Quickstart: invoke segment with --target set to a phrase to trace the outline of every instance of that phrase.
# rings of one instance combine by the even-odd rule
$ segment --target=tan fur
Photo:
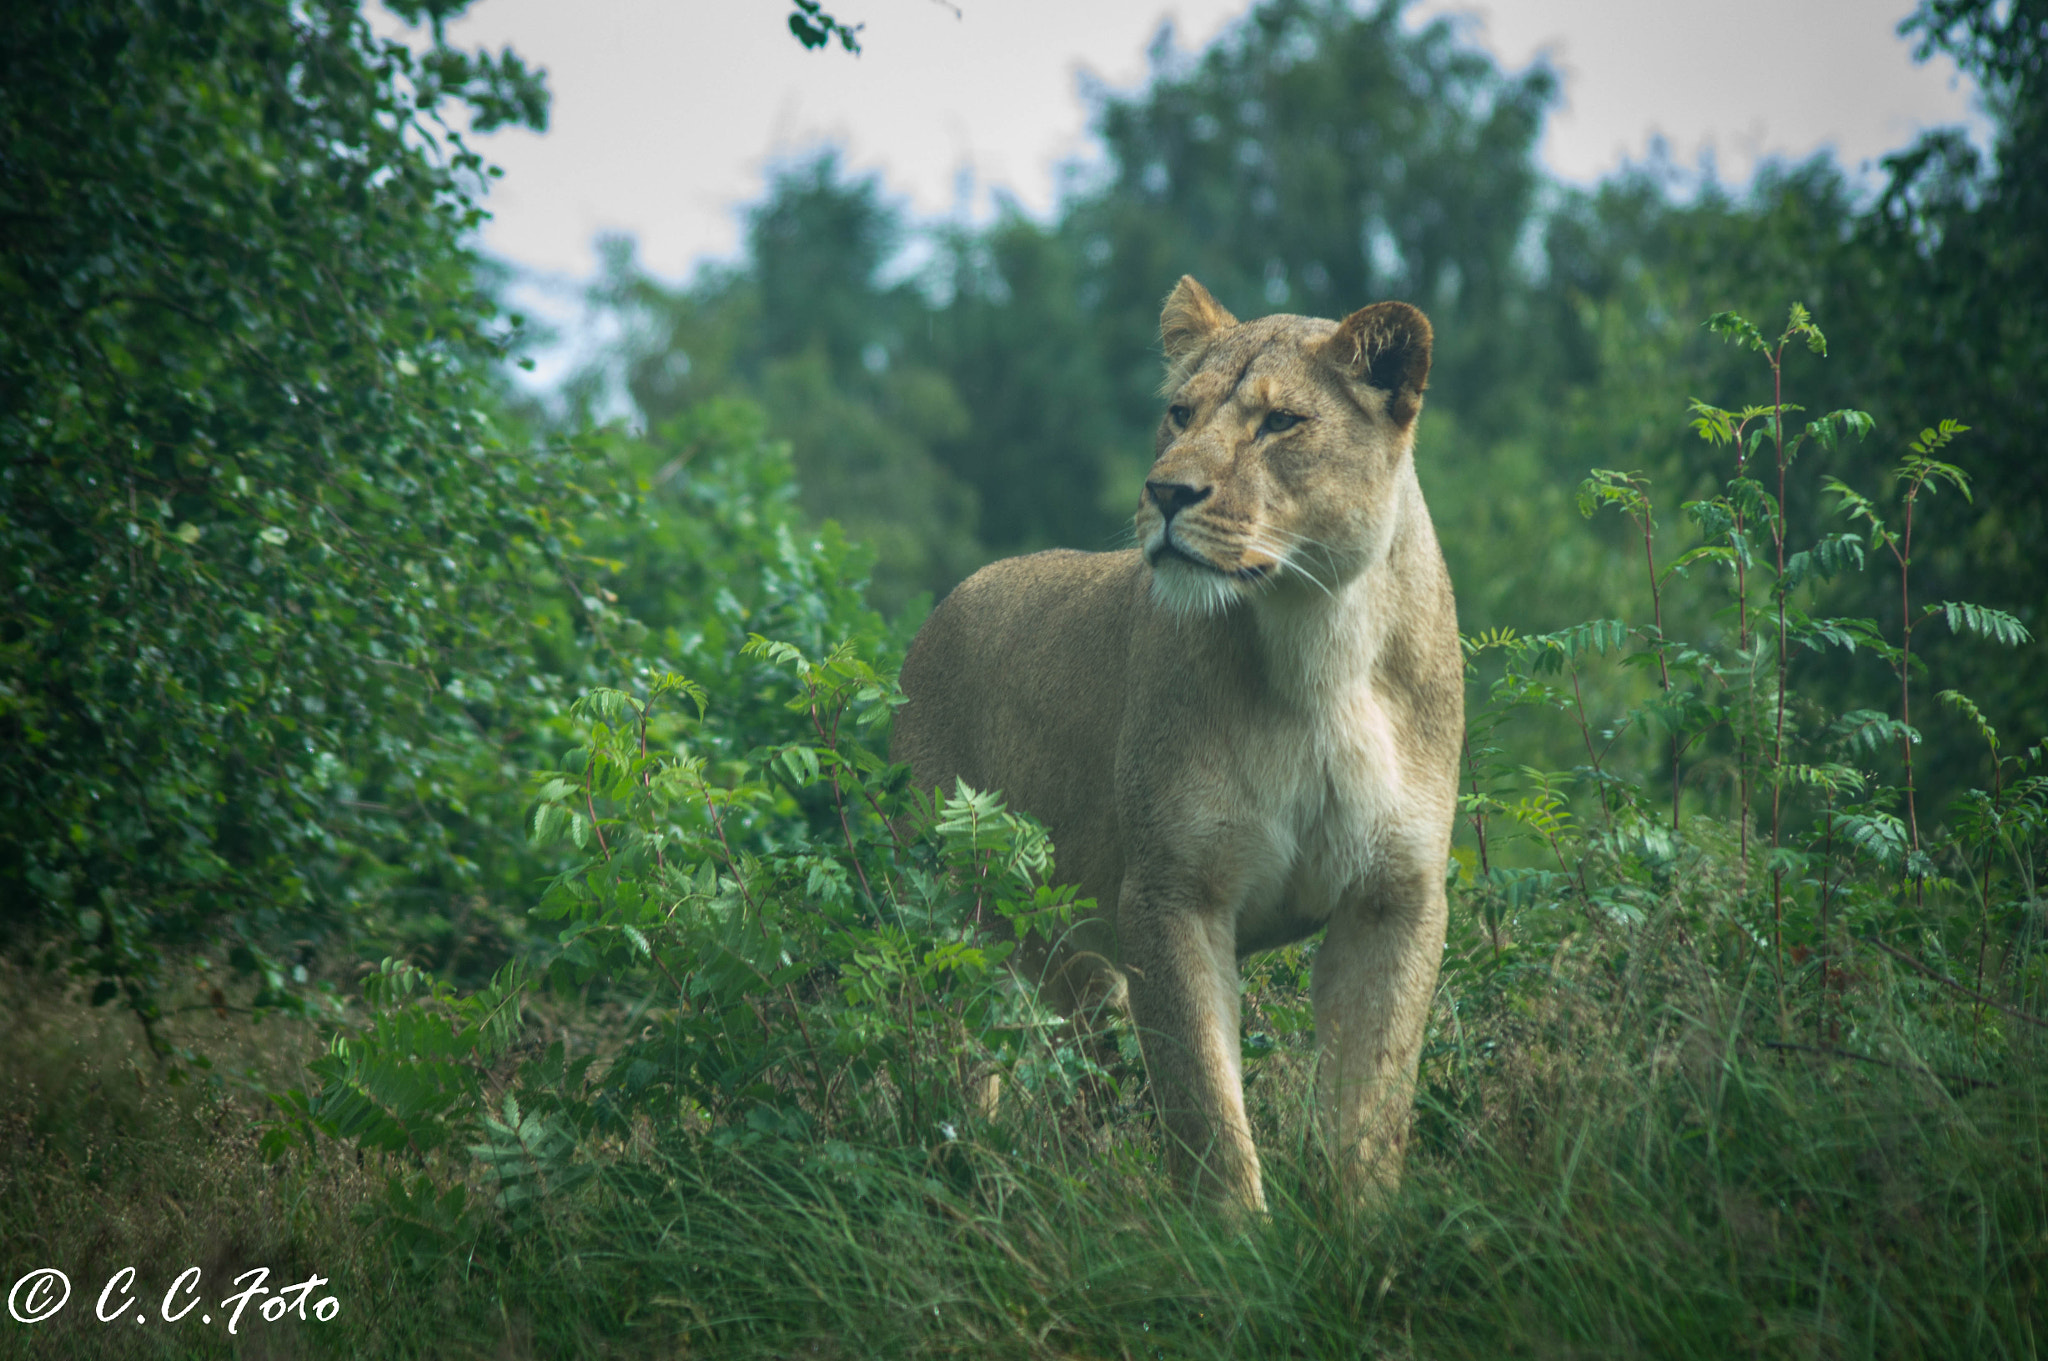
[[[1426,318],[1403,303],[1377,303],[1340,323],[1283,315],[1240,324],[1190,278],[1182,278],[1162,312],[1169,404],[1136,520],[1139,548],[1119,553],[1048,552],[994,563],[964,582],[937,607],[907,657],[893,748],[921,786],[998,788],[1050,826],[1060,871],[1103,909],[1042,963],[1047,1001],[1071,1015],[1120,996],[1125,982],[1177,1178],[1201,1194],[1246,1208],[1264,1204],[1257,1162],[1244,1112],[1239,1049],[1239,957],[1325,931],[1312,978],[1324,1126],[1349,1175],[1370,1187],[1397,1181],[1422,1032],[1446,931],[1445,877],[1462,729],[1462,668],[1451,588],[1411,462],[1432,337]],[[1264,424],[1274,411],[1307,418],[1285,431]]]

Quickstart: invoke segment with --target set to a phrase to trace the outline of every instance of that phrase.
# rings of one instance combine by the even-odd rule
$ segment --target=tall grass
[[[530,1209],[449,1287],[471,1345],[544,1355],[869,1356],[1304,1356],[2036,1356],[2048,1276],[2048,1090],[2037,1055],[1982,1076],[1949,1071],[1967,1058],[1929,1043],[1912,982],[1870,975],[1861,1000],[1895,1019],[1899,1061],[1882,1065],[1776,1044],[1772,978],[1762,955],[1731,973],[1673,933],[1653,961],[1624,958],[1630,940],[1594,936],[1564,945],[1545,962],[1546,995],[1529,1005],[1487,981],[1488,941],[1470,931],[1440,993],[1408,1181],[1393,1203],[1372,1211],[1335,1198],[1306,1113],[1308,1065],[1282,1057],[1256,1079],[1272,1213],[1238,1228],[1186,1207],[1161,1181],[1148,1116],[1117,1117],[1105,1141],[1024,1103],[904,1164],[855,1147],[806,1163],[672,1130],[607,1163],[586,1194]]]
[[[455,1253],[413,1253],[359,1225],[384,1170],[332,1145],[281,1169],[258,1160],[245,1109],[149,1093],[113,1063],[118,1036],[36,1035],[39,1050],[98,1049],[67,1083],[12,1092],[3,1216],[11,1266],[46,1257],[93,1282],[125,1264],[195,1263],[223,1275],[253,1262],[332,1275],[346,1308],[336,1323],[254,1335],[283,1354],[426,1356],[1303,1356],[2037,1356],[2048,1285],[2048,1086],[2035,1045],[1994,1068],[1973,1068],[1926,1015],[1933,998],[1875,964],[1855,986],[1873,1024],[1888,1024],[1899,1060],[1881,1065],[1775,1045],[1768,964],[1725,969],[1674,922],[1656,940],[1591,931],[1526,966],[1544,985],[1528,992],[1491,965],[1491,944],[1469,919],[1437,998],[1407,1184],[1388,1206],[1370,1211],[1333,1198],[1307,1113],[1311,1073],[1300,1054],[1277,1050],[1252,1079],[1272,1212],[1239,1228],[1190,1210],[1165,1187],[1142,1106],[1084,1128],[1019,1095],[973,1131],[900,1161],[852,1144],[807,1162],[675,1127],[583,1153],[598,1173],[573,1192],[506,1209]],[[238,1355],[216,1331],[103,1326],[74,1308],[60,1330],[6,1335],[16,1355]],[[99,1121],[98,1151],[39,1142],[26,1123],[40,1098],[43,1118],[74,1132]]]

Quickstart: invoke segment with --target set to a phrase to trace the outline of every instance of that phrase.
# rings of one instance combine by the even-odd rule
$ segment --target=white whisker
[[[1275,558],[1282,567],[1300,576],[1334,601],[1334,591],[1317,574],[1305,565],[1299,556],[1288,548],[1284,548],[1267,536],[1269,533],[1282,534],[1286,532],[1269,526],[1266,530],[1247,536],[1247,542],[1254,549],[1268,553]]]
[[[1282,536],[1290,549],[1308,549],[1319,550],[1325,560],[1333,560],[1336,555],[1331,546],[1320,540],[1275,526],[1269,526],[1267,531]]]

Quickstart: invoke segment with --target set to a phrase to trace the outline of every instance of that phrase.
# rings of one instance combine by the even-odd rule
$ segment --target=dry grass
[[[311,1026],[287,1019],[222,1018],[203,1010],[174,1017],[160,1033],[211,1056],[214,1067],[175,1085],[150,1053],[135,1020],[117,1007],[89,1008],[76,989],[0,962],[0,1027],[8,1036],[0,1078],[0,1226],[5,1228],[7,1285],[34,1269],[56,1267],[72,1281],[72,1299],[55,1317],[35,1325],[0,1324],[0,1354],[45,1357],[287,1356],[336,1350],[321,1330],[360,1340],[378,1301],[367,1292],[369,1235],[349,1213],[375,1195],[373,1178],[337,1150],[314,1168],[271,1165],[257,1153],[258,1121],[270,1110],[261,1088],[299,1082],[302,1063],[319,1051]],[[269,1267],[271,1286],[326,1275],[344,1310],[334,1324],[264,1323],[251,1307],[231,1341],[216,1302],[234,1291],[233,1278],[254,1267]],[[100,1290],[124,1267],[136,1268],[132,1298],[149,1305],[149,1322],[100,1323],[95,1313]],[[187,1267],[199,1267],[204,1306],[175,1324],[156,1317],[163,1293]]]

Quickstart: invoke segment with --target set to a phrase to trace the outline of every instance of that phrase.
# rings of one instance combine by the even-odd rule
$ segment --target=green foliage
[[[1153,79],[1140,96],[1103,98],[1096,120],[1110,157],[1111,183],[1069,209],[1064,227],[1081,247],[1112,342],[1108,350],[1128,427],[1146,432],[1155,424],[1157,301],[1163,281],[1190,271],[1243,317],[1274,309],[1340,316],[1367,301],[1392,296],[1414,301],[1440,319],[1434,384],[1457,391],[1460,412],[1480,412],[1488,377],[1501,362],[1495,323],[1514,283],[1513,253],[1538,183],[1530,155],[1543,112],[1556,96],[1555,76],[1542,64],[1512,79],[1460,43],[1442,20],[1407,32],[1397,2],[1365,11],[1326,0],[1270,0],[1194,62],[1180,65],[1165,46],[1156,49]]]
[[[708,272],[680,293],[642,273],[627,242],[613,242],[593,301],[618,317],[627,340],[612,359],[643,427],[654,431],[713,396],[752,399],[770,414],[769,434],[791,443],[800,503],[814,524],[831,518],[874,551],[873,598],[893,616],[924,592],[941,593],[980,563],[974,494],[937,460],[937,447],[969,438],[969,414],[943,370],[907,351],[909,334],[923,332],[914,288],[882,288],[877,278],[901,239],[901,220],[872,177],[844,184],[837,156],[828,153],[775,176],[769,198],[749,218],[751,268],[742,273]],[[569,385],[571,423],[587,418],[614,381],[609,368],[578,374]]]
[[[747,262],[735,270],[707,270],[680,292],[658,285],[617,253],[595,297],[627,338],[615,359],[642,422],[652,429],[686,403],[720,391],[758,395],[774,414],[774,433],[793,442],[807,510],[836,518],[878,550],[877,599],[889,611],[921,589],[941,592],[991,556],[1051,546],[1105,548],[1126,530],[1156,421],[1156,316],[1161,283],[1191,270],[1246,316],[1273,309],[1339,314],[1383,295],[1413,298],[1439,319],[1434,387],[1447,409],[1494,432],[1511,407],[1491,391],[1516,352],[1507,323],[1520,278],[1515,253],[1537,193],[1531,147],[1555,80],[1545,67],[1507,79],[1439,22],[1409,34],[1394,3],[1365,14],[1329,0],[1265,3],[1202,60],[1189,66],[1158,46],[1152,85],[1139,96],[1099,96],[1096,120],[1110,163],[1076,191],[1051,229],[1008,209],[985,232],[950,226],[927,234],[930,261],[910,282],[888,282],[906,227],[872,179],[847,177],[830,151],[777,175],[750,221]],[[589,373],[570,396],[589,410],[604,381]]]
[[[1706,443],[1734,457],[1724,480],[1684,507],[1701,541],[1660,564],[1656,508],[1643,476],[1597,469],[1580,490],[1582,512],[1621,509],[1642,539],[1639,570],[1654,623],[1633,626],[1605,618],[1544,635],[1494,632],[1466,640],[1469,656],[1499,658],[1489,704],[1473,715],[1468,752],[1474,857],[1462,871],[1495,953],[1557,912],[1608,925],[1642,923],[1678,864],[1700,853],[1724,858],[1736,886],[1718,910],[1737,950],[1763,953],[1784,1018],[1801,1009],[1821,1034],[1840,1033],[1843,975],[1863,941],[1906,941],[1940,959],[1974,959],[1969,986],[1934,965],[1929,974],[1974,996],[1992,979],[2005,1007],[2040,1010],[2048,969],[2036,905],[2037,824],[2020,817],[1995,726],[1980,704],[1952,686],[1939,696],[1990,749],[1993,787],[1961,795],[1946,826],[1923,826],[1914,759],[1923,741],[1913,697],[1930,666],[1915,650],[1915,626],[1938,615],[1955,631],[2012,647],[2032,643],[2032,633],[2011,613],[1968,602],[1914,603],[1915,511],[1939,484],[1969,494],[1969,474],[1934,457],[1969,427],[1947,420],[1914,438],[1892,475],[1894,509],[1832,477],[1822,479],[1864,534],[1824,533],[1800,547],[1782,508],[1798,487],[1788,476],[1804,446],[1834,448],[1872,425],[1863,412],[1838,410],[1795,431],[1784,395],[1787,345],[1824,354],[1811,314],[1795,305],[1783,332],[1770,339],[1738,313],[1717,313],[1708,324],[1767,363],[1772,400],[1731,410],[1692,400],[1691,425]],[[1897,687],[1892,711],[1858,707],[1835,714],[1800,691],[1833,655],[1882,661]],[[1901,625],[1893,635],[1875,621],[1821,613],[1854,577],[1882,558],[1897,567]],[[1534,768],[1510,756],[1507,735],[1555,714],[1586,759],[1571,769]],[[1687,609],[1673,591],[1702,568],[1719,581],[1727,603],[1716,613]],[[1712,621],[1695,642],[1666,629],[1665,620],[1680,610]],[[1589,669],[1612,652],[1621,673]]]
[[[369,1020],[339,1036],[313,1070],[319,1091],[284,1093],[271,1148],[324,1135],[366,1148],[467,1157],[493,1182],[503,1211],[564,1191],[591,1170],[585,1140],[629,1134],[640,1120],[819,1169],[881,1153],[900,1165],[987,1123],[972,1091],[996,1075],[1043,1093],[1102,1071],[1054,1039],[1059,1026],[1003,966],[1020,937],[1058,938],[1078,908],[1071,889],[1054,889],[1051,849],[1042,829],[989,794],[961,788],[934,803],[904,789],[904,775],[867,745],[901,698],[893,682],[847,645],[821,656],[755,635],[739,651],[793,679],[780,738],[737,753],[705,687],[668,672],[654,675],[643,695],[594,689],[573,707],[580,742],[538,786],[531,835],[572,855],[535,910],[560,929],[529,975],[565,998],[597,989],[630,1019],[595,1070],[591,1054],[568,1062],[559,1044],[520,1068],[502,1097],[485,1097],[513,1039],[527,973],[510,969],[484,991],[463,999],[390,961],[366,991]],[[394,1181],[386,1204],[408,1242],[432,1231],[416,1187]]]
[[[724,715],[716,736],[739,754],[779,733],[787,715],[771,695],[778,682],[765,658],[741,650],[750,634],[770,634],[817,653],[848,639],[885,651],[905,646],[914,618],[892,628],[866,604],[866,576],[874,555],[829,521],[814,531],[805,528],[789,445],[767,438],[768,420],[759,406],[740,398],[717,398],[686,408],[644,438],[610,428],[594,438],[618,481],[632,488],[621,511],[589,526],[571,600],[548,617],[552,649],[568,667],[584,634],[599,638],[608,682],[641,684],[652,672],[683,669],[699,680]]]
[[[475,880],[474,840],[487,836],[494,810],[466,802],[496,768],[495,745],[551,687],[533,674],[519,606],[573,542],[575,472],[557,451],[508,448],[486,410],[480,367],[503,353],[507,332],[473,282],[461,238],[480,218],[467,185],[485,169],[441,111],[466,105],[477,125],[545,122],[545,91],[520,61],[376,39],[352,4],[158,6],[111,1],[17,13],[0,74],[8,248],[0,262],[0,560],[10,595],[0,638],[0,775],[8,833],[0,844],[0,895],[11,927],[54,942],[69,965],[151,1021],[170,952],[217,951],[259,984],[258,1007],[291,1004],[316,952],[393,873],[452,892]],[[409,6],[440,24],[455,6]]]
[[[440,114],[459,101],[475,126],[545,119],[544,90],[515,56],[463,54],[439,41],[449,4],[403,7],[436,34],[423,53],[374,37],[350,3],[303,9],[105,4],[39,15],[10,52],[0,97],[20,134],[1,173],[19,226],[3,262],[0,548],[12,593],[0,640],[0,759],[9,832],[0,842],[0,896],[10,929],[154,1027],[196,958],[233,966],[259,1009],[305,1006],[325,969],[389,952],[476,981],[524,947],[525,915],[553,852],[526,846],[517,776],[561,745],[567,696],[663,661],[698,673],[732,708],[736,742],[759,725],[756,664],[736,658],[737,642],[760,629],[821,649],[827,638],[886,636],[861,599],[868,559],[835,528],[803,529],[786,448],[769,442],[759,409],[740,401],[698,403],[639,439],[611,429],[534,442],[501,414],[491,370],[518,336],[495,312],[461,239],[480,219],[472,188],[487,168]]]
[[[826,46],[835,36],[845,51],[856,54],[860,51],[858,34],[865,24],[847,24],[824,11],[819,0],[791,0],[794,8],[788,17],[787,24],[793,36],[806,48],[814,50]]]
[[[507,966],[488,987],[467,995],[403,962],[388,959],[364,984],[364,998],[373,1009],[373,1021],[358,1038],[338,1038],[309,1071],[323,1080],[318,1109],[320,1131],[364,1148],[422,1155],[442,1147],[449,1137],[448,1114],[482,1102],[489,1065],[501,1057],[518,1036],[524,980],[519,966]],[[298,1124],[279,1124],[266,1136],[265,1151],[275,1156],[289,1146],[292,1131],[308,1129],[314,1103],[293,1089],[276,1098]]]

